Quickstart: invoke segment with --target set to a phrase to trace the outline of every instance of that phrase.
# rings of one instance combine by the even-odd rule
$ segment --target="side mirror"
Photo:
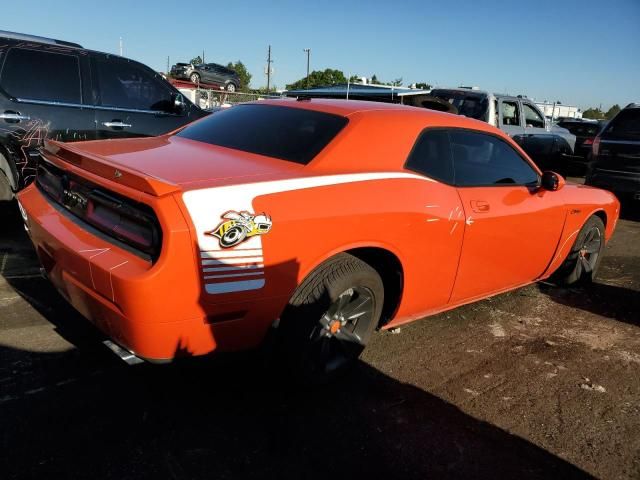
[[[557,191],[564,187],[565,183],[565,179],[557,173],[552,171],[545,171],[542,176],[541,183],[541,187],[546,190],[551,191]]]
[[[187,105],[183,95],[179,93],[173,95],[173,113],[180,114],[184,113],[187,107]]]

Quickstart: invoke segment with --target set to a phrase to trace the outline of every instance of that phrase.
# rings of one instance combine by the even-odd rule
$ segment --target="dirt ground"
[[[384,478],[640,478],[640,226],[638,213],[627,211],[606,251],[597,283],[589,287],[562,289],[540,283],[405,326],[398,333],[379,333],[352,372],[333,384],[317,389],[295,389],[265,373],[257,354],[225,356],[166,366],[141,365],[129,368],[104,348],[97,333],[38,276],[38,265],[13,204],[0,209],[0,479],[89,478],[93,479]]]

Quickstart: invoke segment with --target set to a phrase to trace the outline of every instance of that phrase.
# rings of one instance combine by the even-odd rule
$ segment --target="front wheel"
[[[226,86],[226,90],[229,92],[233,92],[232,93],[236,91],[236,85],[232,83],[228,83]]]
[[[192,73],[189,78],[190,78],[190,81],[195,84],[199,84],[200,82],[200,75],[197,73]]]
[[[341,253],[315,269],[296,290],[282,316],[278,332],[278,349],[286,368],[300,380],[307,383],[321,383],[346,368],[356,360],[365,347],[380,319],[384,297],[383,283],[379,274],[370,265],[351,255]]]
[[[603,222],[598,216],[592,216],[587,221],[579,232],[572,248],[565,261],[554,275],[556,282],[567,286],[575,284],[591,282],[595,277],[600,264],[601,259],[605,244],[605,227]]]

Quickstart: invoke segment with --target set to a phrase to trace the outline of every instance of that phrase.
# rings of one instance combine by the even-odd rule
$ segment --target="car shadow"
[[[538,284],[539,291],[558,303],[633,325],[640,325],[640,319],[637,314],[640,310],[640,291],[619,286],[597,282],[569,288],[564,288],[549,284],[543,283]]]
[[[337,382],[314,389],[295,388],[260,369],[253,354],[181,362],[166,366],[140,365],[132,368],[104,361],[92,372],[80,372],[65,358],[73,354],[76,363],[86,361],[84,353],[37,354],[0,347],[0,358],[4,361],[29,356],[31,366],[40,363],[55,371],[63,364],[72,379],[21,387],[29,390],[4,392],[0,411],[2,458],[0,462],[4,478],[181,479],[220,478],[499,478],[587,478],[587,473],[527,441],[470,416],[452,404],[418,388],[400,382],[361,362]]]

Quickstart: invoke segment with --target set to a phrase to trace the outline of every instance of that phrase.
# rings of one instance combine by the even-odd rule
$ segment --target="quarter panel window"
[[[451,148],[455,173],[456,185],[461,186],[512,185],[535,185],[538,181],[538,174],[507,142],[488,134],[463,130],[451,130],[449,134],[451,141]]]
[[[523,109],[525,117],[526,127],[545,128],[545,124],[544,120],[536,110],[530,105],[523,103]]]
[[[517,102],[513,102],[504,101],[502,104],[502,110],[501,114],[502,118],[502,124],[512,126],[520,126],[521,122],[520,121],[519,107]]]
[[[8,53],[4,64],[0,86],[12,96],[22,99],[81,104],[81,84],[78,57],[74,55],[19,48],[11,48]]]
[[[454,184],[454,173],[448,132],[445,130],[427,130],[419,136],[405,164],[405,168],[446,183]]]
[[[172,104],[171,91],[166,85],[151,72],[139,65],[124,59],[114,58],[105,58],[97,57],[95,61],[100,88],[100,104],[104,106],[131,109],[170,112]]]

